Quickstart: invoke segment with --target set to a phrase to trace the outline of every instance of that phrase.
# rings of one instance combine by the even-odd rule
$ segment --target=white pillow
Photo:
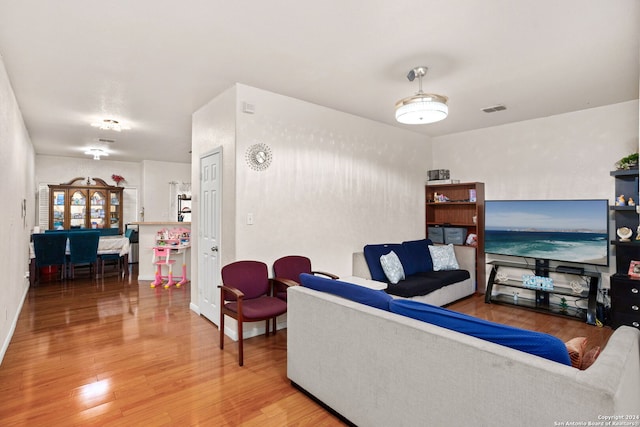
[[[390,283],[397,284],[401,280],[405,280],[405,275],[403,267],[398,257],[392,250],[389,254],[383,255],[380,258],[381,265]]]
[[[433,263],[433,271],[450,270],[454,270],[459,269],[459,265],[455,256],[454,247],[453,244],[451,244],[444,246],[428,245]]]

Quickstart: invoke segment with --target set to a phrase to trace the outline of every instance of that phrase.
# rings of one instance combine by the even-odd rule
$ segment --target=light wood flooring
[[[97,281],[79,277],[65,282],[49,281],[30,289],[0,369],[0,426],[83,426],[94,425],[117,426],[335,426],[343,423],[309,398],[291,386],[286,376],[286,329],[269,338],[257,337],[245,340],[245,367],[237,365],[237,344],[228,339],[222,352],[218,347],[218,331],[216,326],[189,310],[190,284],[178,289],[150,289],[148,281],[137,282],[135,273],[125,278],[114,275]],[[604,345],[612,332],[610,328],[598,328],[573,320],[527,311],[512,307],[484,304],[483,296],[473,296],[448,307],[494,321],[549,333],[565,340],[578,336],[588,336],[592,345]]]

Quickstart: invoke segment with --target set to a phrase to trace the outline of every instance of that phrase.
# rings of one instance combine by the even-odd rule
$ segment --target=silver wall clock
[[[263,143],[258,143],[250,146],[247,150],[245,155],[247,163],[251,169],[258,171],[266,170],[269,166],[272,160],[272,152],[269,146]]]

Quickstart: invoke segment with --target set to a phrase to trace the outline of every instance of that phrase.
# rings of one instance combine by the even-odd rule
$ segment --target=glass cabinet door
[[[64,220],[65,216],[65,198],[66,192],[63,190],[53,190],[52,219],[53,229],[60,229],[65,228]]]
[[[109,227],[114,228],[119,228],[121,219],[120,216],[120,204],[119,193],[111,191],[109,193],[110,206],[109,204]]]
[[[78,190],[69,190],[72,191],[71,195],[69,208],[70,210],[70,228],[86,228],[86,214],[87,200],[86,191]]]
[[[90,222],[91,228],[100,228],[100,229],[105,227],[105,214],[106,196],[104,192],[99,190],[95,190],[90,193],[91,194],[90,198],[91,202],[90,211],[91,211],[90,218]]]

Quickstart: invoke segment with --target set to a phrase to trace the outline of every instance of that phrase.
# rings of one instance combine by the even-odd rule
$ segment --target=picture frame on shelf
[[[640,261],[635,260],[631,260],[630,263],[628,272],[628,276],[634,278],[640,279]]]

